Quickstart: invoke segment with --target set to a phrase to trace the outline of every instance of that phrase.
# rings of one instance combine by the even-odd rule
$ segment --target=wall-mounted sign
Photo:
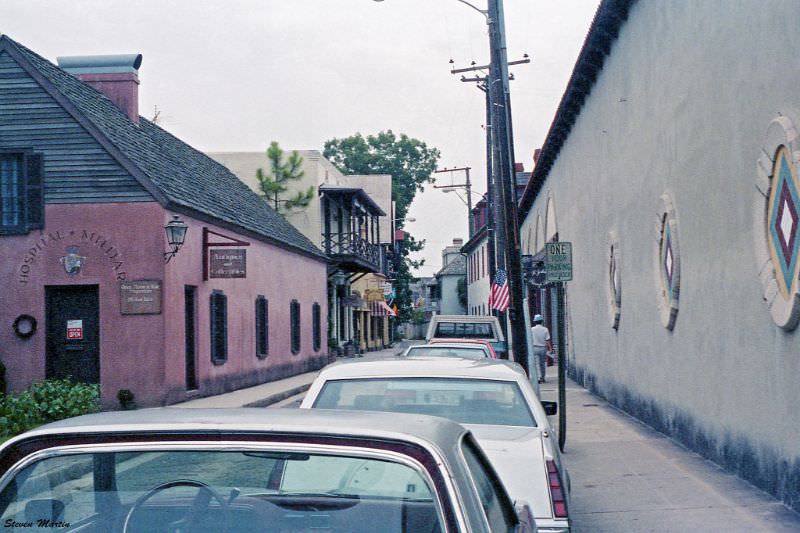
[[[210,249],[210,278],[246,278],[246,249]]]
[[[571,242],[550,242],[546,244],[546,256],[545,260],[546,278],[546,282],[558,282],[569,281],[573,279],[572,270],[572,246]]]
[[[120,282],[120,308],[121,314],[160,314],[162,305],[162,284],[161,280],[138,280],[136,281],[124,281]]]
[[[67,331],[66,338],[69,340],[83,340],[83,324],[81,319],[76,320],[67,320]]]

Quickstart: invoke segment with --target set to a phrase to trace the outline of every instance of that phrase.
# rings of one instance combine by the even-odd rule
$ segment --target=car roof
[[[384,414],[358,411],[245,408],[229,409],[154,408],[131,411],[113,411],[80,416],[48,424],[32,430],[5,443],[0,448],[24,440],[50,436],[107,434],[112,433],[213,433],[216,437],[221,433],[267,433],[345,436],[396,440],[416,443],[427,447],[434,446],[441,453],[451,449],[466,431],[463,427],[445,418],[424,415],[398,414],[388,418]]]
[[[516,363],[504,360],[491,359],[487,358],[478,360],[457,358],[431,357],[424,356],[411,358],[393,356],[370,359],[360,359],[341,361],[328,366],[321,371],[320,376],[326,379],[343,379],[363,377],[456,377],[476,379],[487,379],[509,381],[515,381],[519,379],[522,368]]]
[[[491,346],[491,341],[487,339],[471,338],[433,338],[428,341],[427,344],[451,344],[449,343],[458,344],[478,344],[486,346]],[[414,345],[410,347],[421,346],[419,345]]]

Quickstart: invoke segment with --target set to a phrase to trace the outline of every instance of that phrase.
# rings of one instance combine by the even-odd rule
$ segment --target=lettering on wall
[[[47,250],[56,247],[61,247],[65,254],[59,258],[67,273],[75,276],[80,272],[80,267],[75,269],[74,258],[79,257],[85,260],[84,254],[80,254],[81,250],[85,251],[86,247],[96,248],[102,252],[102,256],[109,262],[116,280],[121,281],[125,280],[127,275],[119,248],[101,233],[84,229],[80,230],[55,230],[42,235],[36,239],[25,253],[17,270],[18,274],[17,278],[19,283],[24,284],[29,283],[33,269],[41,260]],[[70,263],[70,269],[66,263]]]

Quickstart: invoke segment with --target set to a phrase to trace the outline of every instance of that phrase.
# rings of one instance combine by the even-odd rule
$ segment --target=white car
[[[423,357],[407,358],[389,358],[336,363],[325,368],[311,386],[300,407],[309,408],[365,410],[433,415],[451,419],[470,429],[494,467],[511,497],[529,504],[540,532],[569,532],[569,477],[562,463],[556,437],[547,420],[547,415],[555,414],[556,406],[553,402],[539,402],[525,374],[517,364],[492,359],[474,360],[439,357]]]

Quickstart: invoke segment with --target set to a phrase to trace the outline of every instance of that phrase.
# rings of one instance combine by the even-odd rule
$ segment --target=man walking
[[[546,363],[547,353],[553,350],[549,329],[543,325],[543,318],[541,314],[536,314],[533,319],[534,325],[531,329],[532,333],[533,354],[538,363],[539,375],[538,383],[543,383],[547,380],[545,378],[546,370]]]

